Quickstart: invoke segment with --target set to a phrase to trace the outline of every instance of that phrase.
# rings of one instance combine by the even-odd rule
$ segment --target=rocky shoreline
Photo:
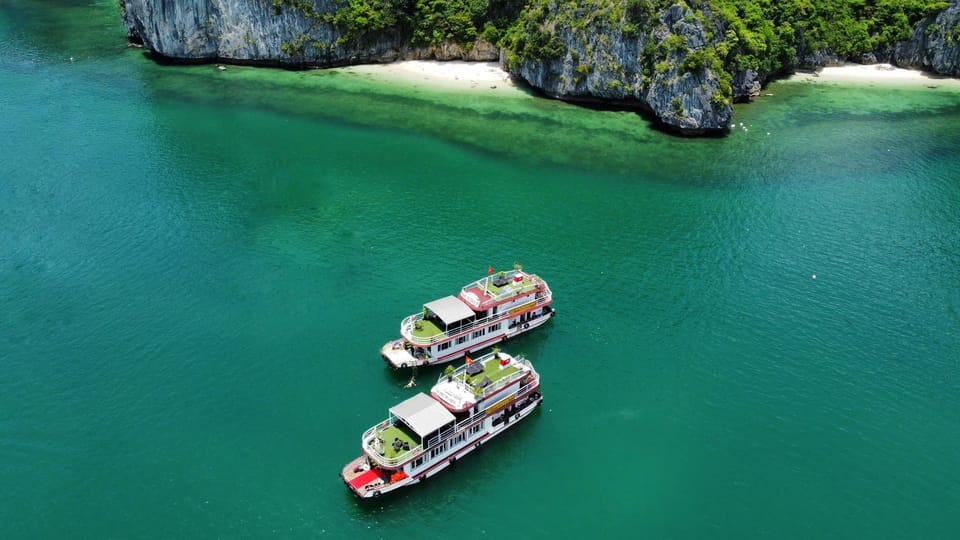
[[[664,128],[685,135],[724,134],[733,122],[732,102],[750,100],[771,79],[799,68],[815,69],[851,60],[866,64],[883,63],[955,77],[960,76],[960,40],[956,39],[960,17],[960,0],[950,0],[946,9],[915,24],[911,38],[888,49],[853,58],[838,57],[829,51],[801,51],[788,70],[770,73],[747,68],[727,74],[703,62],[700,52],[716,44],[726,29],[710,27],[685,4],[674,4],[652,18],[650,32],[637,33],[599,17],[582,26],[554,25],[553,34],[558,40],[559,54],[545,59],[518,57],[479,38],[468,45],[446,42],[426,47],[412,47],[400,32],[385,31],[365,40],[349,40],[326,18],[342,6],[337,0],[300,0],[300,9],[289,8],[285,3],[245,0],[120,0],[122,16],[131,41],[140,43],[162,62],[213,62],[298,68],[319,68],[394,62],[400,60],[457,60],[499,63],[506,71],[547,96],[565,100],[640,110],[651,114]]]

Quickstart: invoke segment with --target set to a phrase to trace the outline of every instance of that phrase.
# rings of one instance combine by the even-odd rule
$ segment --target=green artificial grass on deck
[[[384,429],[378,433],[383,440],[384,457],[391,459],[408,451],[403,450],[395,451],[392,445],[395,438],[399,438],[401,442],[407,442],[412,450],[420,444],[414,436],[397,426],[393,425]]]
[[[467,382],[472,385],[478,385],[483,381],[484,377],[489,377],[491,381],[491,385],[499,380],[521,370],[515,366],[510,365],[503,369],[500,368],[498,359],[495,357],[484,363],[484,371],[472,377],[468,377]]]
[[[413,332],[413,336],[420,338],[428,338],[436,336],[444,336],[444,332],[435,324],[428,320],[421,320],[416,322],[418,322],[420,326],[420,330],[415,326]]]

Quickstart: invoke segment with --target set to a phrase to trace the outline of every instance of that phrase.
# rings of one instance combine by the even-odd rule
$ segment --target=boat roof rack
[[[424,307],[435,314],[447,325],[475,316],[475,312],[465,303],[455,296],[448,296],[430,302],[424,305]]]
[[[389,409],[389,413],[400,419],[422,438],[448,424],[455,421],[455,417],[441,404],[431,397],[421,392]]]

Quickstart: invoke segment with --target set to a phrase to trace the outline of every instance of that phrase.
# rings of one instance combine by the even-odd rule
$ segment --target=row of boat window
[[[476,339],[484,335],[487,329],[481,329],[472,333],[471,339]],[[452,342],[449,341],[439,344],[438,350],[445,350],[450,347]],[[465,335],[456,339],[456,344],[459,345],[465,343],[469,337]],[[502,323],[498,323],[488,327],[491,333],[500,329]]]
[[[467,433],[460,433],[460,434],[430,450],[430,457],[431,459],[435,458],[446,450],[448,442],[451,448],[463,442],[466,439]],[[422,456],[412,461],[412,467],[416,468],[423,464],[424,457]],[[471,435],[479,432],[482,427],[482,423],[470,428],[469,432]]]

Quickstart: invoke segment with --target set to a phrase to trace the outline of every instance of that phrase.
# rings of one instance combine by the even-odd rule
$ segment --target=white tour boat
[[[395,368],[402,368],[442,363],[461,358],[470,353],[541,326],[553,316],[552,293],[546,282],[538,276],[524,272],[517,264],[513,270],[493,273],[492,268],[488,276],[463,287],[458,296],[447,296],[425,304],[421,312],[406,317],[400,324],[401,338],[386,343],[380,350],[385,361]]]
[[[347,486],[360,498],[375,497],[418,482],[439,472],[482,445],[535,410],[542,402],[539,375],[527,359],[496,351],[456,368],[449,366],[428,395],[419,393],[389,409],[389,418],[366,430],[361,437],[362,454],[344,466],[341,477]]]

